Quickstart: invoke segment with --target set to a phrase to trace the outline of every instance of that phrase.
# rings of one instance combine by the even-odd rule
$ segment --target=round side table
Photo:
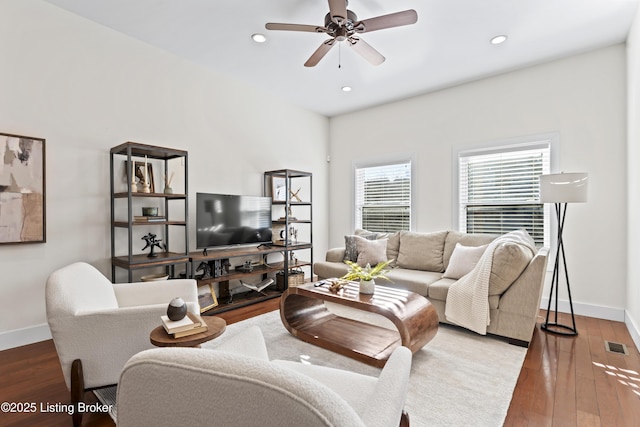
[[[207,325],[208,329],[207,331],[179,338],[175,338],[168,334],[162,325],[155,328],[150,334],[150,342],[154,345],[160,347],[200,347],[200,344],[211,340],[221,335],[226,330],[226,321],[220,317],[210,316],[200,316]]]

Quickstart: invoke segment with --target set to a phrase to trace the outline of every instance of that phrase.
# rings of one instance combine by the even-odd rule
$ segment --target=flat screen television
[[[221,246],[226,246],[271,243],[272,237],[272,220],[271,201],[269,197],[200,193],[196,193],[196,245],[198,249],[203,249]]]

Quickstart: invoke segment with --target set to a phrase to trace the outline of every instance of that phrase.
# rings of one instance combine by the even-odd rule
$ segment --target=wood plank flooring
[[[623,323],[577,316],[576,320],[579,333],[578,337],[562,337],[536,330],[517,383],[504,425],[509,427],[566,426],[640,426],[640,357]],[[37,409],[34,413],[0,413],[0,426],[72,426],[70,416],[60,412],[41,412],[40,404],[69,404],[69,398],[52,340],[42,342],[0,352],[0,402],[36,403]],[[276,299],[220,314],[229,324],[279,308]],[[93,427],[115,426],[107,414],[85,414],[82,426]],[[605,352],[604,339],[625,344],[630,352],[628,356]],[[96,402],[93,394],[87,392],[87,401]],[[568,325],[568,319],[560,319]]]
[[[579,334],[575,337],[566,337],[543,332],[537,327],[521,371],[504,425],[510,427],[559,426],[603,426],[640,426],[640,355],[623,323],[580,316],[576,316],[576,323]],[[629,352],[628,356],[605,351],[605,340],[626,344]],[[570,325],[570,317],[562,314],[559,318],[560,323]]]

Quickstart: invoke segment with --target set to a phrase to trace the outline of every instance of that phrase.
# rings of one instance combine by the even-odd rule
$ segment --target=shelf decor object
[[[2,165],[0,169],[0,207],[0,244],[35,243],[46,243],[45,162],[45,139],[10,134],[0,133],[0,147],[2,147]]]
[[[583,203],[587,201],[588,179],[588,173],[561,173],[559,174],[540,175],[540,203],[554,203],[558,225],[556,253],[549,299],[545,322],[541,324],[541,329],[555,334],[573,336],[578,334],[575,322],[572,300],[563,239],[563,231],[568,203]],[[558,323],[558,303],[559,277],[561,268],[563,269],[567,288],[569,304],[572,322],[571,326]],[[555,298],[554,317],[552,322],[549,321],[554,290],[555,290]],[[562,266],[560,263],[562,258]]]

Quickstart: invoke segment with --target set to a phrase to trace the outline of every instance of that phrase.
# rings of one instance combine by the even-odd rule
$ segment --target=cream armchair
[[[127,363],[120,377],[117,400],[117,427],[130,427],[164,425],[197,425],[259,427],[303,426],[396,427],[400,425],[408,426],[408,417],[403,411],[411,366],[411,351],[404,347],[398,347],[392,354],[378,378],[330,368],[285,361],[269,361],[262,333],[256,325],[235,336],[213,350],[188,348],[164,348],[145,351],[134,356]]]
[[[82,401],[85,390],[116,384],[127,360],[137,353],[153,347],[149,338],[150,332],[161,323],[160,316],[165,313],[168,304],[174,297],[181,297],[187,302],[190,312],[199,313],[196,281],[189,279],[134,283],[113,284],[94,267],[86,263],[78,262],[62,268],[52,273],[47,280],[45,297],[48,322],[67,386],[71,392],[71,401],[75,404]],[[75,411],[73,418],[74,425],[80,425],[82,414]]]

